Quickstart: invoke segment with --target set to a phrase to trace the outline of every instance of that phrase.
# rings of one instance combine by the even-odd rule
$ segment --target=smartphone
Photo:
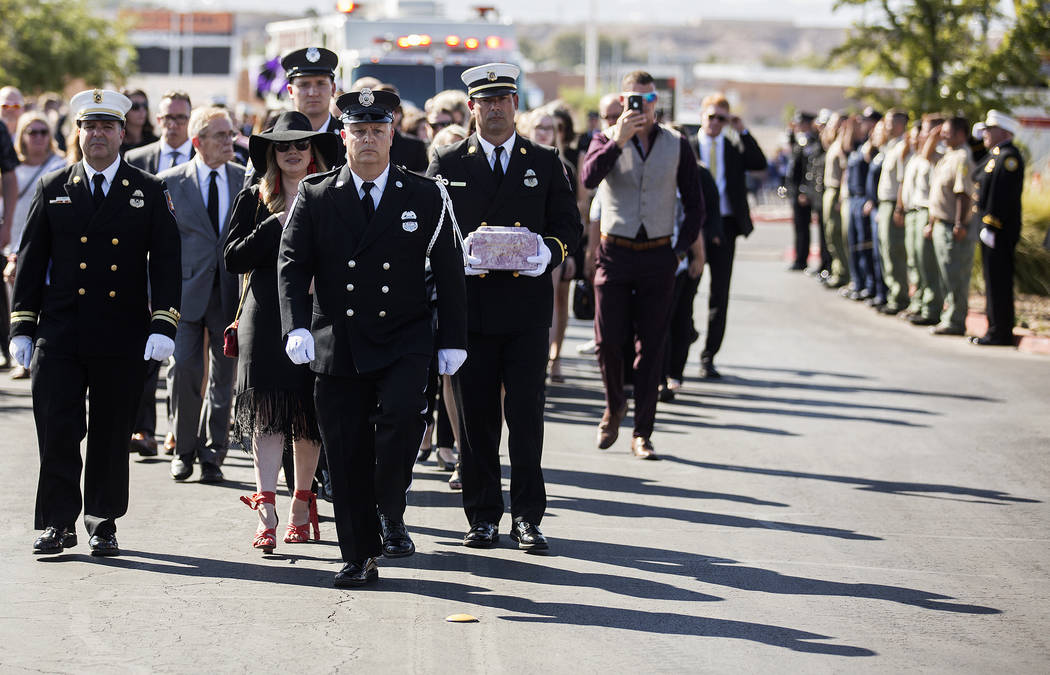
[[[643,106],[643,97],[638,94],[633,94],[628,96],[628,107],[630,110],[641,111]]]

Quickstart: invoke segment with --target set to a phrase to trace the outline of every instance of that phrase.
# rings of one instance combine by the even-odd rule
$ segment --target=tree
[[[837,63],[856,65],[865,77],[874,75],[905,84],[901,89],[872,89],[858,86],[851,94],[880,105],[900,105],[915,112],[930,111],[960,112],[975,119],[991,108],[1007,109],[1032,100],[1031,91],[1020,88],[1047,87],[1047,74],[1040,69],[1050,55],[1050,4],[1045,0],[1014,0],[1014,17],[1007,17],[1000,9],[1001,3],[991,0],[836,0],[834,10],[848,6],[865,8],[865,19],[854,24],[845,42],[831,52]]]
[[[15,85],[27,93],[61,89],[71,80],[81,78],[91,86],[122,84],[128,74],[134,70],[135,50],[127,38],[127,25],[101,17],[90,0],[0,0],[0,52],[4,55],[0,63],[0,83]]]
[[[576,67],[584,62],[584,35],[579,32],[561,32],[554,37],[553,42],[548,45],[547,58],[554,61],[559,67],[568,68]],[[607,63],[624,60],[627,54],[628,42],[625,38],[612,38],[599,34],[599,63]]]

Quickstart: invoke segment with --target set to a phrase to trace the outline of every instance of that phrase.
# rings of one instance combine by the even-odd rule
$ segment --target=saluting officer
[[[315,396],[318,420],[331,471],[337,533],[345,565],[335,578],[335,586],[359,586],[379,578],[375,558],[408,555],[415,549],[402,522],[412,467],[425,429],[427,372],[436,339],[423,268],[429,256],[437,290],[437,337],[440,373],[453,374],[466,358],[466,311],[463,248],[443,185],[388,163],[393,134],[392,111],[400,102],[394,93],[364,89],[340,97],[348,164],[340,169],[304,179],[289,214],[279,256],[279,295],[287,355],[297,364],[309,362],[316,375]],[[313,303],[308,293],[312,279],[316,290]],[[384,518],[382,540],[377,508]]]
[[[978,209],[983,227],[980,233],[982,245],[982,264],[986,290],[988,330],[984,336],[970,338],[973,344],[1012,346],[1015,316],[1013,291],[1014,253],[1021,234],[1021,196],[1023,189],[1025,164],[1020,152],[1012,141],[1021,126],[1015,119],[997,110],[990,110],[986,116],[983,140],[991,155],[979,176]]]
[[[553,300],[550,272],[577,247],[582,231],[575,198],[559,158],[554,150],[533,143],[515,134],[514,115],[518,102],[516,83],[520,68],[510,64],[494,63],[468,69],[460,76],[468,88],[469,106],[479,131],[465,140],[439,150],[427,172],[445,181],[464,231],[472,233],[480,226],[518,226],[536,233],[539,242],[536,271],[492,272],[467,266],[468,350],[471,355],[458,379],[461,390],[461,468],[464,510],[471,527],[463,542],[468,547],[492,547],[498,542],[498,524],[504,512],[499,454],[502,419],[506,415],[511,468],[512,537],[523,550],[547,550],[548,543],[538,528],[547,506],[541,465],[545,376]]]
[[[84,475],[83,513],[92,555],[119,555],[115,520],[126,513],[128,502],[128,442],[144,376],[144,360],[165,361],[173,352],[181,295],[180,241],[171,201],[163,181],[123,162],[119,155],[130,100],[117,92],[95,89],[74,95],[70,107],[78,125],[83,161],[42,178],[28,213],[15,281],[12,320],[12,352],[20,364],[32,371],[32,393],[41,464],[36,503],[35,526],[46,531],[34,542],[34,553],[57,553],[77,543],[75,521],[81,509],[81,440],[87,435]],[[90,410],[85,425],[85,397]]]

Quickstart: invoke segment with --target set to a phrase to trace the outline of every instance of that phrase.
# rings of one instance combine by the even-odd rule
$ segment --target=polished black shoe
[[[176,456],[171,463],[171,474],[173,479],[177,481],[184,481],[191,476],[193,469],[192,459],[188,461],[184,460],[180,457]]]
[[[415,552],[415,546],[408,533],[404,522],[388,519],[380,513],[380,527],[383,543],[383,551],[384,557],[391,558],[407,557]]]
[[[486,522],[479,522],[471,526],[464,538],[464,545],[468,547],[477,548],[490,548],[496,545],[499,539],[498,528],[497,524]]]
[[[132,435],[129,445],[130,452],[136,452],[143,457],[150,457],[157,456],[158,452],[158,445],[155,439],[151,435],[144,433],[138,432]]]
[[[225,479],[218,464],[207,462],[201,462],[201,476],[199,480],[201,483],[212,484],[216,484],[223,483]]]
[[[669,403],[674,401],[676,396],[674,391],[663,384],[660,384],[658,390],[658,398],[659,402]]]
[[[1005,341],[986,335],[979,337],[973,336],[968,340],[973,344],[979,346],[1014,346],[1012,341]]]
[[[715,380],[723,378],[711,361],[701,361],[700,369],[699,373],[701,378]]]
[[[547,540],[537,527],[526,521],[515,522],[510,533],[510,538],[518,543],[518,549],[529,552],[534,552],[545,551],[549,549]]]
[[[940,321],[936,318],[928,317],[924,317],[921,315],[917,315],[919,316],[909,318],[908,321],[912,324],[918,326],[933,326],[937,325]]]
[[[332,584],[337,587],[358,587],[378,580],[379,576],[378,569],[375,558],[368,558],[362,561],[347,562],[343,567],[335,576]]]
[[[89,540],[89,545],[92,556],[118,556],[120,552],[115,534],[107,535],[93,535]]]
[[[48,554],[61,553],[64,548],[70,548],[76,546],[78,542],[76,532],[71,528],[57,528],[53,526],[49,526],[45,530],[33,543],[33,554]]]

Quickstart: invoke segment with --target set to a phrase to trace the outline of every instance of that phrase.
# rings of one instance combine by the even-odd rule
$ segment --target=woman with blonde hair
[[[237,333],[239,355],[234,409],[239,436],[250,437],[256,472],[256,493],[240,499],[259,514],[260,523],[251,546],[271,554],[276,544],[276,486],[286,440],[292,442],[294,462],[294,493],[284,543],[307,543],[312,525],[314,541],[319,539],[316,499],[311,487],[320,452],[320,438],[313,401],[313,374],[306,365],[293,365],[285,354],[280,319],[277,285],[278,250],[287,214],[302,179],[311,173],[322,172],[337,162],[343,146],[336,134],[313,131],[308,118],[300,112],[283,112],[268,131],[250,136],[249,147],[251,162],[262,179],[239,194],[234,204],[224,255],[229,272],[245,275]]]

